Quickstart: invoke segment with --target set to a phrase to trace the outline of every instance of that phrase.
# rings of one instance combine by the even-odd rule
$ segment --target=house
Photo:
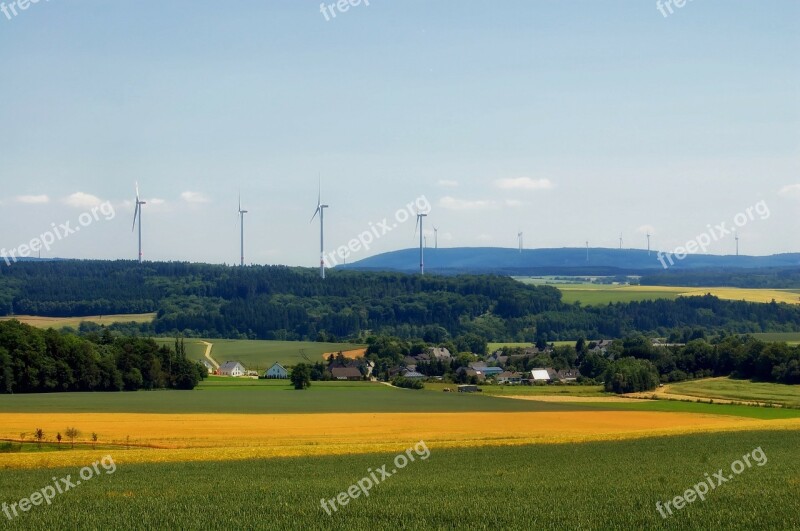
[[[215,369],[213,365],[208,361],[204,359],[205,360],[200,360],[199,363],[205,367],[208,372],[208,374],[213,374]]]
[[[501,373],[497,375],[497,382],[501,384],[518,385],[522,383],[522,374],[515,372],[510,372],[506,371]]]
[[[413,379],[422,379],[426,378],[426,376],[414,370],[407,370],[401,373],[404,378]]]
[[[568,369],[556,371],[556,377],[559,381],[564,382],[575,382],[581,375],[578,369]]]
[[[337,380],[358,381],[363,379],[361,372],[355,367],[336,367],[331,370],[332,377]]]
[[[264,373],[263,377],[267,379],[287,379],[289,376],[287,369],[280,364],[276,362]]]
[[[431,359],[442,360],[451,360],[451,354],[449,349],[445,348],[431,348],[428,354]]]
[[[223,376],[240,377],[245,375],[247,371],[244,366],[240,363],[236,361],[227,361],[218,368],[218,374]]]
[[[485,380],[485,376],[482,371],[476,370],[470,367],[461,367],[456,371],[458,375],[459,374],[465,374],[468,379],[473,377],[477,378],[477,380],[481,382]]]
[[[498,375],[504,372],[504,369],[500,367],[493,367],[489,366],[491,367],[485,367],[482,372],[487,377],[497,376]]]
[[[541,368],[531,369],[531,382],[551,382],[551,377],[549,371],[546,369]]]

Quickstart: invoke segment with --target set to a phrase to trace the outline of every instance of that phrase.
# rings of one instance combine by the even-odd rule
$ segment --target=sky
[[[246,263],[314,266],[319,260],[319,224],[313,221],[320,181],[325,211],[326,253],[372,230],[370,245],[354,246],[348,262],[383,252],[415,246],[416,208],[430,206],[423,230],[431,247],[435,225],[439,247],[483,246],[516,247],[519,231],[527,247],[616,247],[644,248],[650,232],[653,248],[670,251],[725,223],[728,231],[737,220],[742,254],[762,255],[800,250],[800,1],[689,0],[682,6],[647,0],[498,1],[370,0],[343,10],[308,0],[172,1],[43,0],[25,7],[3,0],[0,15],[0,252],[25,252],[32,239],[48,242],[41,256],[92,259],[135,259],[138,253],[133,221],[136,181],[144,201],[142,221],[144,259],[239,263],[239,193],[245,210]],[[732,231],[707,245],[709,254],[733,254],[735,245]]]

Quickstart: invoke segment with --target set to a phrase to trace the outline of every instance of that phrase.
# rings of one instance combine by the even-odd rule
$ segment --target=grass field
[[[99,475],[10,521],[5,522],[10,529],[349,529],[570,529],[797,529],[800,525],[800,462],[797,458],[796,436],[783,432],[755,431],[739,433],[686,435],[673,437],[593,443],[445,449],[429,446],[430,451],[400,469],[393,462],[399,450],[360,455],[262,459],[184,463],[127,464],[112,453],[116,468],[101,469]],[[730,474],[731,464],[759,447],[766,457],[709,493],[704,501],[697,500],[664,520],[655,505],[674,498],[721,468]],[[14,502],[69,474],[76,480],[79,467],[4,471],[0,478],[3,501]],[[385,464],[391,476],[329,516],[321,506],[321,499],[331,499]],[[107,455],[97,451],[94,460]]]
[[[312,362],[322,361],[324,354],[334,352],[361,349],[363,345],[347,343],[333,343],[256,340],[198,339],[186,339],[187,354],[190,358],[198,360],[203,359],[206,347],[201,341],[206,341],[212,343],[211,355],[220,365],[226,361],[240,361],[246,368],[254,370],[265,370],[276,362],[286,365],[293,365],[303,362]],[[175,344],[173,338],[156,338],[157,342],[171,346]]]
[[[784,342],[793,345],[800,345],[800,333],[795,332],[793,333],[758,333],[752,334],[754,337],[763,341],[778,342]]]
[[[736,380],[728,378],[713,378],[669,384],[667,392],[676,394],[702,398],[723,399],[737,401],[752,401],[800,407],[800,386],[795,386],[772,383],[761,383],[744,380]]]
[[[580,302],[585,306],[602,305],[612,303],[664,299],[673,300],[680,296],[702,296],[709,293],[721,299],[732,300],[743,300],[751,302],[768,303],[773,300],[790,304],[800,304],[800,293],[796,290],[754,289],[736,288],[702,288],[659,286],[642,286],[567,283],[563,284],[548,284],[559,289],[562,293],[563,302],[570,303]],[[542,284],[537,279],[517,278],[524,283]]]
[[[82,322],[92,322],[101,325],[108,325],[116,323],[145,323],[153,321],[156,317],[156,313],[146,313],[144,314],[129,314],[75,317],[50,317],[28,316],[24,315],[9,317],[0,317],[0,320],[5,320],[16,319],[23,323],[39,328],[54,328],[59,329],[67,326],[75,328],[78,328]]]

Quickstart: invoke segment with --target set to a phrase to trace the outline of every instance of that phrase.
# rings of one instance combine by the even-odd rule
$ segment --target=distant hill
[[[652,274],[665,270],[655,250],[649,254],[646,250],[630,249],[590,248],[588,255],[585,248],[562,248],[518,250],[509,248],[450,248],[432,249],[425,249],[425,268],[427,272],[448,274],[461,273],[495,273],[515,275],[591,275]],[[684,271],[708,269],[759,269],[800,267],[800,252],[767,256],[750,256],[688,255],[682,261],[674,257],[672,265],[667,258],[663,258],[670,271]],[[347,265],[346,269],[413,272],[419,270],[419,248],[412,248],[380,254]]]

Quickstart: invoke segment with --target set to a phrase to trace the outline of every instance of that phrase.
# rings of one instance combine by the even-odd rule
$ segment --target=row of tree
[[[187,359],[182,341],[176,341],[175,349],[158,345],[151,339],[112,337],[108,334],[84,338],[50,329],[40,330],[13,320],[0,322],[0,393],[23,393],[79,391],[114,391],[165,388],[193,389],[207,373],[200,365]]]

